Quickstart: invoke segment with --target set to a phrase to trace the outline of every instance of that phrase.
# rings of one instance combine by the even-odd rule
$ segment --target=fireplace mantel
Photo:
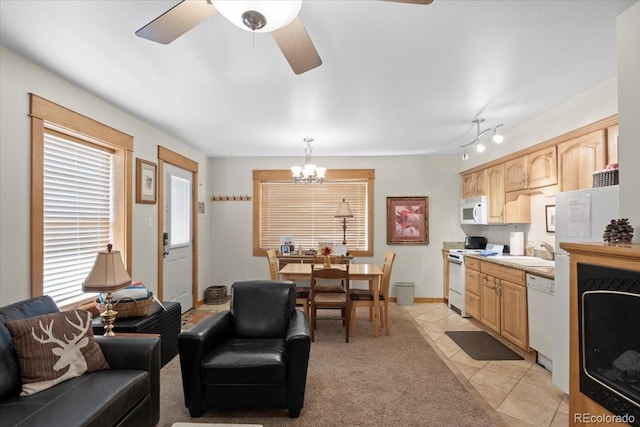
[[[613,417],[612,413],[588,397],[580,391],[580,362],[578,328],[578,289],[577,264],[581,263],[634,271],[640,271],[640,245],[613,245],[593,243],[575,243],[561,242],[560,247],[570,253],[570,349],[569,420],[570,426],[587,425],[575,416],[575,414],[589,414],[595,416],[602,416]],[[597,425],[627,425],[629,424],[610,422]]]

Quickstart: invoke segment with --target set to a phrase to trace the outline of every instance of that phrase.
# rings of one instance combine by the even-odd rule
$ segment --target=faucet
[[[551,260],[555,260],[555,255],[554,248],[549,244],[543,241],[539,241],[541,247],[542,247],[549,252],[551,256]]]

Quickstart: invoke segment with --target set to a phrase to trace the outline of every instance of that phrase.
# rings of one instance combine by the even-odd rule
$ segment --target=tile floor
[[[525,426],[565,426],[569,425],[568,404],[568,396],[552,384],[549,372],[529,358],[518,361],[478,361],[471,358],[446,335],[444,331],[455,330],[482,330],[474,321],[461,317],[442,303],[418,304],[403,307],[417,322],[422,327],[425,338],[436,349],[438,353],[453,370],[457,369],[487,402],[503,419],[507,425],[516,427]]]

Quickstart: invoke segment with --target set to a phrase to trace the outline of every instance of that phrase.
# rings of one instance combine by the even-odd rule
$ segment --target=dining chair
[[[345,292],[344,285],[343,281],[340,283],[323,283],[319,284],[316,288],[316,292],[320,293],[325,292]],[[344,256],[330,256],[330,260],[332,265],[337,264],[345,264],[345,260]],[[324,256],[315,255],[315,264],[324,264]]]
[[[308,318],[310,314],[309,307],[310,287],[298,286],[296,283],[296,306],[301,306]],[[269,265],[271,280],[280,280],[279,275],[279,264],[277,256],[275,249],[270,249],[266,251],[266,252]]]
[[[316,265],[312,267],[311,276],[311,288],[310,299],[311,323],[310,327],[311,331],[311,340],[314,341],[316,324],[317,320],[342,320],[345,331],[345,339],[348,344],[349,341],[350,317],[348,296],[350,283],[349,274],[349,266],[347,263],[344,267],[326,268]],[[338,292],[317,292],[316,287],[326,280],[342,280],[344,284],[344,291]],[[317,309],[337,309],[341,312],[341,317],[317,318]]]
[[[383,274],[381,280],[381,286],[379,292],[379,313],[375,313],[380,319],[386,335],[389,335],[388,304],[391,272],[396,254],[391,251],[385,251],[382,269]],[[349,301],[351,316],[351,335],[355,334],[356,324],[356,311],[357,307],[368,307],[371,311],[374,306],[373,290],[369,289],[350,289],[349,294]]]

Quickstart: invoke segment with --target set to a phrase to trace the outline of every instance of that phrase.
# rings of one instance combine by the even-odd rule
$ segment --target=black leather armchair
[[[309,321],[304,313],[296,309],[296,291],[294,282],[264,280],[259,281],[235,282],[231,288],[231,308],[205,319],[179,335],[178,342],[185,401],[192,417],[199,417],[208,409],[255,408],[287,408],[290,418],[297,418],[303,406],[310,347]]]

